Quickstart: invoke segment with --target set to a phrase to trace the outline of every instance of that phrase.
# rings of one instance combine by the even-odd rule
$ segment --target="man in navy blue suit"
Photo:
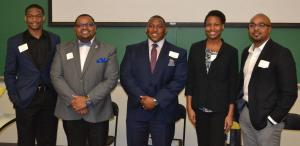
[[[152,140],[154,146],[170,146],[174,136],[175,124],[175,120],[177,116],[178,104],[178,95],[183,88],[186,80],[187,56],[186,50],[179,48],[165,40],[166,30],[166,25],[165,21],[161,16],[155,15],[150,18],[147,24],[146,33],[148,37],[148,40],[135,44],[127,46],[124,58],[121,64],[121,73],[120,77],[121,83],[128,96],[127,111],[127,120],[126,124],[127,128],[127,142],[128,146],[147,146],[148,142],[149,134],[151,134]]]
[[[50,67],[56,50],[56,46],[60,41],[58,36],[50,32],[43,30],[42,26],[45,19],[44,13],[44,9],[40,6],[36,4],[31,4],[25,10],[25,21],[27,25],[27,30],[8,39],[4,78],[9,97],[14,106],[16,114],[16,120],[18,136],[18,146],[35,146],[35,141],[37,142],[37,146],[56,146],[57,125],[58,121],[54,114],[54,109],[56,102],[56,97],[57,95],[51,83],[50,76]]]

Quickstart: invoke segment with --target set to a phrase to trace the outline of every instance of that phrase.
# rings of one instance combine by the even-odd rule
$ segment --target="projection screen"
[[[300,7],[300,0],[49,0],[49,25],[71,25],[78,14],[86,13],[93,16],[98,25],[105,26],[144,26],[144,24],[152,15],[160,15],[165,18],[169,25],[178,26],[196,26],[201,25],[206,14],[211,10],[218,9],[225,13],[228,25],[237,26],[241,26],[247,23],[252,16],[257,13],[263,13],[267,14],[275,25],[280,26],[300,27],[300,20],[299,16],[300,12],[299,5]]]

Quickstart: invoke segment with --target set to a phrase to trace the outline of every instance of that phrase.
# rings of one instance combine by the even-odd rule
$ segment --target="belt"
[[[37,92],[46,91],[47,86],[43,84],[39,84],[37,88]]]
[[[198,109],[203,112],[206,113],[212,113],[213,111],[205,107],[199,107]]]

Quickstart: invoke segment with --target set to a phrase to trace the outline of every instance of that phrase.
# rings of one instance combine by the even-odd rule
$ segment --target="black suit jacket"
[[[267,124],[267,117],[269,116],[278,123],[282,121],[287,114],[294,103],[297,97],[297,84],[296,69],[295,62],[291,53],[288,49],[282,46],[270,39],[266,44],[263,49],[254,67],[248,87],[248,100],[250,119],[253,126],[257,129],[263,129]],[[249,46],[243,51],[242,58],[241,67],[241,71],[240,90],[243,91],[244,76],[243,71],[244,65],[246,60],[248,56],[248,52]],[[263,60],[269,62],[268,67],[260,67],[259,64]]]
[[[210,109],[216,112],[227,112],[229,103],[233,102],[236,96],[238,75],[238,53],[236,49],[223,41],[223,43],[216,59],[211,64],[208,74],[206,70],[205,58],[206,40],[200,42],[194,43],[191,47],[189,55],[188,64],[188,76],[186,86],[186,95],[192,96],[192,106],[196,111],[198,107],[205,107]]]

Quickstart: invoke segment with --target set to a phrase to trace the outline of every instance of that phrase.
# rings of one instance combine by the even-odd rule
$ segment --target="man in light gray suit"
[[[61,44],[59,46],[53,61],[51,72],[51,78],[54,86],[58,94],[58,97],[55,111],[55,115],[63,120],[63,124],[69,146],[85,146],[87,142],[91,146],[105,146],[108,135],[108,120],[113,116],[110,92],[116,87],[118,76],[118,65],[116,51],[114,48],[109,45],[99,41],[95,38],[96,30],[96,26],[92,17],[87,14],[82,14],[77,17],[75,23],[75,27],[74,27],[77,38],[75,41]]]

